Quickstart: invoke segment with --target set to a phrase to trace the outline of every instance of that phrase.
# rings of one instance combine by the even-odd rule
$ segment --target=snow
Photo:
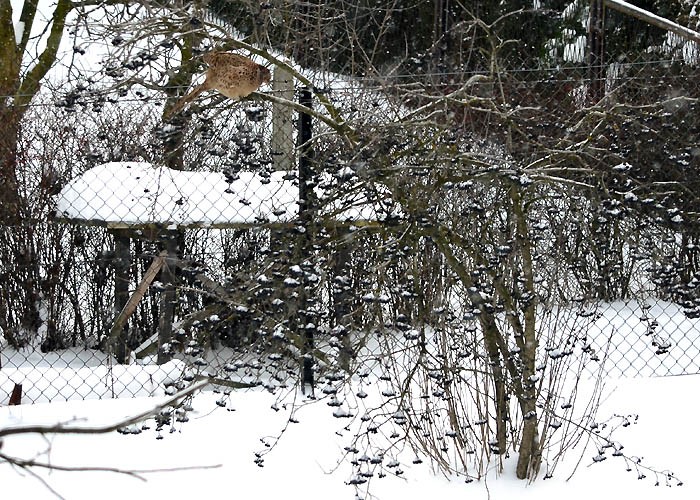
[[[58,195],[56,209],[60,217],[90,221],[99,221],[132,225],[156,223],[170,226],[250,224],[291,222],[298,216],[299,190],[295,172],[274,171],[269,176],[243,171],[230,178],[219,172],[179,171],[142,162],[111,162],[94,167],[68,183]],[[341,221],[374,221],[383,219],[392,209],[379,202],[370,202],[365,194],[354,189],[358,184],[342,180],[343,195],[335,196],[338,186],[325,185],[317,190],[319,196],[335,199],[325,207],[326,213]]]
[[[586,36],[582,35],[576,37],[572,42],[565,44],[564,48],[563,57],[564,61],[576,63],[581,63],[585,60],[585,56],[586,52],[585,49],[587,41]]]
[[[50,35],[50,29],[47,29],[51,26],[55,4],[55,0],[38,0],[36,12],[34,19],[30,26],[26,26],[24,22],[20,21],[21,14],[26,0],[10,0],[15,38],[18,45],[26,31],[30,29],[29,36],[30,36],[26,51],[23,55],[23,70],[35,63],[38,56],[46,47],[47,40]],[[65,37],[66,40],[71,37]]]
[[[234,496],[275,499],[302,498],[309,500],[355,498],[355,489],[345,484],[353,478],[348,463],[339,463],[351,434],[343,429],[348,420],[332,418],[331,412],[345,409],[331,409],[323,401],[297,409],[285,434],[264,458],[263,467],[254,464],[255,452],[265,452],[290,418],[291,399],[281,404],[272,395],[259,390],[225,395],[226,408],[220,407],[221,395],[205,391],[194,399],[195,415],[188,423],[178,424],[159,441],[153,427],[138,434],[122,435],[115,433],[98,436],[58,435],[46,439],[30,435],[6,437],[2,451],[11,455],[44,460],[58,465],[114,467],[133,470],[196,467],[187,471],[143,473],[146,482],[118,473],[34,471],[59,493],[68,499],[117,498],[226,498]],[[434,496],[445,500],[469,498],[477,500],[518,498],[543,500],[608,498],[663,499],[696,499],[700,490],[695,472],[700,436],[694,429],[695,401],[689,396],[700,391],[700,376],[613,381],[615,387],[603,404],[602,415],[639,413],[639,423],[620,430],[617,436],[629,453],[643,455],[646,463],[669,468],[685,482],[679,487],[654,486],[655,477],[638,480],[635,472],[626,472],[624,463],[613,458],[594,464],[595,450],[586,450],[577,474],[565,481],[579,456],[571,452],[565,465],[553,479],[527,484],[514,478],[510,461],[502,475],[492,473],[484,480],[466,484],[461,480],[434,475],[429,464],[413,465],[414,453],[407,449],[393,456],[405,473],[400,478],[389,475],[381,479],[375,476],[370,483],[374,498],[416,500]],[[0,428],[19,425],[73,422],[83,425],[107,424],[154,406],[158,398],[41,404],[0,408]],[[0,465],[3,492],[33,499],[54,498],[41,482],[5,464]]]
[[[194,398],[195,416],[158,441],[152,428],[139,434],[90,436],[14,436],[3,439],[2,453],[67,465],[105,466],[132,469],[196,468],[174,472],[143,473],[147,481],[117,473],[34,471],[65,498],[226,498],[231,497],[328,499],[355,498],[355,489],[345,484],[353,478],[348,463],[337,464],[351,435],[345,428],[349,421],[334,419],[332,413],[345,417],[353,408],[328,408],[324,401],[298,409],[287,431],[259,468],[254,461],[254,452],[265,451],[289,420],[295,393],[279,402],[273,395],[258,390],[236,392],[224,397],[226,408],[221,408],[222,395],[206,392]],[[372,493],[379,499],[467,498],[482,499],[588,499],[599,498],[700,499],[696,470],[700,436],[695,430],[697,408],[694,399],[700,388],[700,375],[679,377],[628,379],[609,378],[601,415],[638,413],[640,423],[622,430],[619,437],[628,451],[645,456],[645,462],[663,469],[668,467],[686,483],[679,488],[655,487],[652,479],[638,481],[634,473],[625,473],[625,464],[612,458],[593,465],[595,450],[587,450],[577,474],[567,483],[567,477],[579,455],[572,453],[553,479],[529,485],[513,478],[511,463],[502,475],[491,474],[483,481],[466,484],[462,480],[433,474],[429,464],[412,465],[413,451],[405,450],[396,454],[405,475],[371,480]],[[179,172],[142,163],[112,163],[98,166],[66,185],[57,201],[58,213],[67,218],[138,224],[161,223],[173,225],[289,222],[298,215],[298,186],[281,172],[273,172],[269,184],[258,175],[243,171],[231,185],[216,172]],[[40,368],[25,367],[0,369],[0,386],[4,390],[12,380],[24,380],[28,398],[88,399],[0,408],[0,427],[56,422],[107,423],[153,406],[162,392],[162,382],[180,365],[107,367],[103,358],[86,359],[83,351],[71,362],[41,358],[28,363]],[[4,496],[38,499],[55,497],[39,480],[0,461],[0,490]],[[687,322],[677,310],[665,316],[659,310],[660,330],[677,343],[699,341],[685,335]],[[646,338],[639,328],[626,328],[637,311],[611,330],[616,339],[635,342]],[[580,57],[581,36],[566,46],[567,59]],[[110,397],[123,390],[141,398],[89,400],[100,397]],[[344,216],[351,218],[378,218],[358,208]],[[366,200],[360,198],[353,206],[360,207]],[[16,37],[25,30],[15,25]],[[615,306],[616,318],[624,306]],[[353,176],[350,168],[340,177]]]
[[[680,375],[686,373],[700,372],[700,320],[687,318],[680,307],[672,303],[658,300],[647,301],[621,301],[605,304],[593,311],[596,315],[588,333],[591,337],[591,344],[598,353],[607,353],[606,371],[610,376],[620,377]],[[658,354],[659,346],[668,346],[665,353]]]
[[[157,394],[162,383],[170,378],[172,374],[179,373],[172,363],[160,366],[154,365],[140,367],[139,371],[129,370],[123,365],[110,366],[105,365],[93,367],[74,367],[64,368],[50,367],[39,369],[24,367],[3,369],[0,375],[0,387],[12,389],[14,382],[21,382],[23,386],[23,397],[29,401],[45,402],[66,399],[90,399],[113,398],[119,395],[126,395],[146,397]]]
[[[114,162],[94,167],[66,185],[59,195],[57,202],[57,211],[66,218],[132,223],[176,223],[180,225],[195,223],[252,223],[264,220],[275,222],[288,222],[296,216],[297,208],[296,202],[298,189],[291,182],[284,179],[285,172],[274,172],[268,184],[263,184],[263,178],[251,172],[241,172],[238,179],[229,184],[222,173],[202,172],[182,172],[163,167],[154,167],[147,163],[139,162],[118,163]]]
[[[21,43],[25,28],[25,23],[21,21],[17,21],[14,26],[15,38],[16,44],[18,45]]]
[[[362,498],[419,500],[432,495],[445,500],[468,498],[478,500],[518,498],[528,500],[580,500],[618,498],[686,500],[700,498],[700,483],[695,472],[700,441],[700,433],[695,432],[697,406],[694,395],[700,392],[700,375],[629,378],[607,375],[597,421],[611,423],[601,427],[607,434],[622,418],[637,423],[616,429],[611,437],[622,445],[628,457],[643,457],[642,463],[661,472],[660,476],[645,470],[646,478],[639,480],[637,471],[622,459],[609,454],[604,460],[594,445],[583,439],[555,470],[554,478],[527,483],[514,478],[515,454],[506,460],[502,474],[492,466],[484,479],[467,484],[462,477],[446,477],[436,473],[427,459],[417,465],[415,451],[401,445],[388,451],[383,461],[387,477],[374,476],[369,483],[371,496],[366,493],[366,483],[356,488],[350,484],[355,476],[344,450],[350,444],[360,416],[389,389],[379,381],[372,383],[362,373],[354,381],[350,391],[359,395],[355,401],[330,384],[318,387],[325,398],[311,403],[295,391],[274,395],[260,388],[223,393],[209,390],[195,396],[189,421],[156,432],[153,419],[146,422],[150,429],[132,426],[129,434],[112,433],[96,436],[68,435],[41,436],[19,435],[5,437],[1,451],[14,457],[31,458],[63,466],[115,467],[124,470],[154,471],[139,473],[147,481],[114,472],[69,472],[34,470],[49,486],[68,499],[92,499],[98,491],[101,498],[219,498],[240,495],[255,498],[355,499],[356,492]],[[56,353],[32,356],[23,364],[23,353],[3,354],[0,387],[5,393],[14,381],[23,381],[28,397],[49,396],[74,400],[0,408],[0,428],[34,424],[105,425],[154,407],[164,394],[163,383],[185,367],[177,360],[160,367],[153,365],[111,366],[91,351],[74,349],[59,357]],[[672,339],[675,348],[689,349],[681,342],[691,330],[697,330],[675,305],[662,302],[652,304],[615,302],[599,309],[595,323],[601,325],[600,338],[625,339],[634,355],[610,361],[625,372],[651,373],[645,352],[650,351],[649,336],[642,332],[655,323],[655,334]],[[55,498],[41,481],[0,461],[2,491],[32,499]],[[89,400],[98,397],[112,397],[111,386],[137,398]],[[684,485],[668,486],[664,471],[671,471]],[[581,380],[580,393],[591,390],[594,380]],[[655,356],[660,370],[667,364],[666,358]],[[404,473],[399,477],[391,473],[399,468]]]

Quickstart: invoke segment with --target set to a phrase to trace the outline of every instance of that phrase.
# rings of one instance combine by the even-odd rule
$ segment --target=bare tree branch
[[[210,380],[206,379],[196,382],[191,386],[169,397],[154,407],[147,410],[134,416],[129,417],[114,423],[102,426],[77,426],[61,423],[50,425],[34,425],[22,426],[0,429],[0,438],[13,435],[33,433],[42,434],[101,434],[108,433],[144,420],[164,408],[172,405],[181,399],[208,385]]]

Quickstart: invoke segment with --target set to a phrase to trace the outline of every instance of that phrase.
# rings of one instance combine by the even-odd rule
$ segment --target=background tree
[[[0,59],[2,66],[0,73],[0,119],[4,125],[0,145],[0,163],[1,167],[0,198],[2,205],[0,212],[0,223],[16,222],[22,208],[22,202],[19,191],[17,168],[18,170],[17,142],[23,117],[27,110],[27,106],[39,90],[42,80],[55,63],[59,46],[63,38],[66,18],[74,6],[72,0],[59,0],[55,5],[50,19],[37,18],[39,0],[28,0],[23,3],[19,19],[15,24],[12,2],[5,0],[0,5]],[[42,31],[47,34],[44,49],[37,53],[35,42],[32,38],[33,30],[37,29],[35,23],[45,23]]]

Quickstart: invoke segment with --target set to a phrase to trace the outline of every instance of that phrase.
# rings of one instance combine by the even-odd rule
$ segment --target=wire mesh
[[[577,350],[615,376],[658,376],[700,373],[700,326],[697,318],[698,246],[694,225],[697,176],[697,67],[672,60],[637,60],[606,65],[603,100],[592,101],[590,71],[574,56],[571,64],[556,68],[499,70],[498,79],[481,71],[389,77],[381,81],[339,78],[316,90],[341,110],[365,156],[347,152],[342,136],[315,119],[310,144],[299,144],[297,112],[259,99],[231,105],[213,97],[167,123],[161,122],[161,103],[148,96],[110,101],[90,96],[34,103],[24,120],[16,157],[22,217],[1,226],[2,322],[0,385],[8,397],[14,383],[23,383],[26,401],[151,395],[178,380],[205,376],[237,388],[264,385],[272,391],[296,377],[309,384],[308,359],[318,381],[358,362],[358,353],[380,343],[383,331],[399,332],[410,341],[426,336],[418,321],[433,331],[479,331],[467,284],[434,246],[432,228],[447,224],[458,236],[455,253],[483,295],[493,301],[492,314],[501,321],[509,310],[481,279],[510,260],[515,240],[498,235],[512,230],[504,191],[488,180],[497,170],[522,187],[536,181],[566,186],[541,188],[532,199],[528,222],[538,260],[536,288],[542,312],[560,308],[585,322],[564,321],[563,331],[576,338]],[[414,134],[438,134],[450,148],[439,158],[412,139]],[[558,352],[563,333],[550,325],[543,325],[540,343]],[[613,196],[602,196],[576,170],[586,167]],[[511,285],[515,303],[528,304],[518,283],[497,277],[492,286]],[[310,178],[301,178],[297,166],[304,155],[313,166]],[[115,320],[134,301],[123,329],[114,329]],[[688,191],[675,199],[670,184]],[[543,157],[560,159],[539,170]],[[477,341],[472,355],[486,357]],[[317,99],[312,109],[324,113]],[[272,124],[281,116],[288,125]]]

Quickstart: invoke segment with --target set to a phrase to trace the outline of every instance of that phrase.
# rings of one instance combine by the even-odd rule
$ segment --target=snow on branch
[[[207,385],[210,381],[206,379],[197,382],[190,386],[170,396],[153,407],[136,415],[132,416],[110,424],[99,426],[91,426],[69,425],[65,423],[59,423],[51,425],[35,425],[19,426],[0,429],[0,439],[7,436],[21,434],[102,434],[112,432],[139,422],[155,414],[164,408],[173,405],[183,398],[188,396]]]
[[[605,5],[611,8],[644,21],[650,24],[672,32],[684,38],[700,43],[700,33],[680,25],[667,19],[652,13],[622,0],[605,0]]]

